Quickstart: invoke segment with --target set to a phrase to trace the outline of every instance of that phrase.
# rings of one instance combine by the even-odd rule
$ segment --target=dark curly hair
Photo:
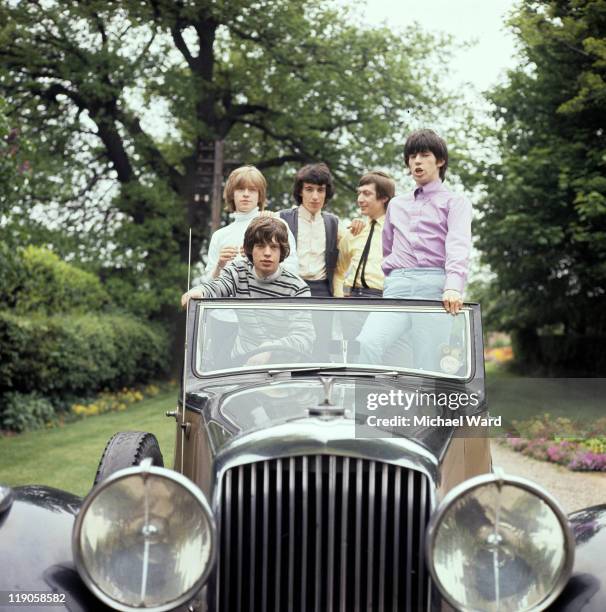
[[[333,177],[328,167],[325,163],[307,164],[299,170],[296,175],[293,187],[293,196],[298,206],[302,203],[302,189],[304,183],[309,183],[317,185],[326,185],[326,203],[330,200],[334,194]]]
[[[448,163],[448,151],[446,143],[437,133],[430,129],[420,129],[410,134],[405,143],[404,148],[404,158],[407,168],[410,156],[418,153],[429,152],[433,153],[437,161],[444,161],[444,163],[439,169],[440,180],[444,181],[445,176]]]
[[[278,243],[280,247],[280,263],[290,254],[290,247],[288,241],[288,235],[287,226],[285,222],[279,219],[268,216],[262,216],[254,219],[249,223],[244,236],[243,246],[245,254],[251,263],[253,262],[252,252],[255,245],[261,245],[270,244],[274,242]]]

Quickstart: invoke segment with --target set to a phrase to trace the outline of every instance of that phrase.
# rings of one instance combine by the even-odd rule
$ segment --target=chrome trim
[[[335,511],[336,489],[337,468],[336,467],[336,457],[332,454],[329,458],[329,471],[328,494],[328,514],[329,520],[327,530],[328,535],[334,533],[335,527]],[[332,612],[333,608],[334,578],[334,562],[335,554],[333,538],[328,538],[327,573],[326,571],[327,590],[329,606],[328,611]]]
[[[355,576],[361,576],[361,540],[362,536],[361,532],[362,514],[363,470],[363,459],[356,459],[356,534],[355,557]],[[359,585],[357,585],[355,596],[355,610],[358,611],[361,609],[360,602],[361,597]]]
[[[338,310],[373,312],[382,310],[391,311],[414,312],[446,312],[440,302],[436,301],[436,306],[421,305],[417,306],[410,306],[391,304],[386,300],[375,300],[381,303],[361,305],[357,304],[343,303],[331,300],[327,305],[316,303],[305,303],[305,310],[321,310],[340,311]],[[223,302],[219,300],[205,301],[199,301],[198,308],[239,310],[237,309],[283,310],[301,310],[304,298],[296,298],[298,304],[282,303],[278,301],[270,303],[256,303],[247,299],[246,303],[236,300],[232,302]],[[464,314],[473,312],[472,308],[464,305],[459,312]],[[403,298],[395,298],[394,302],[405,300]]]
[[[239,465],[270,459],[318,454],[347,456],[353,459],[364,459],[381,461],[422,472],[435,484],[439,481],[438,458],[423,446],[408,438],[356,438],[354,420],[343,418],[336,418],[328,421],[310,417],[305,417],[284,423],[280,423],[266,429],[256,430],[233,438],[216,454],[213,467],[215,487],[213,495],[213,508],[218,509],[215,498],[226,470]],[[435,492],[432,490],[432,504],[435,504]]]
[[[316,522],[315,561],[316,574],[315,575],[315,591],[314,610],[320,611],[321,587],[321,577],[319,573],[321,568],[322,527],[322,522],[321,518],[322,514],[322,484],[321,455],[315,456],[315,472],[316,492],[315,496],[316,500],[316,508],[315,512]]]
[[[394,510],[394,540],[399,542],[400,534],[399,530],[401,511],[401,501],[400,494],[402,473],[400,468],[397,468],[395,481]],[[393,581],[393,596],[392,605],[393,609],[396,609],[398,599],[400,578],[399,573],[399,557],[397,554],[397,549],[395,549],[393,567],[394,571],[392,579]]]
[[[560,524],[564,536],[566,557],[562,570],[551,593],[531,610],[538,612],[547,608],[560,594],[568,582],[571,575],[574,563],[575,549],[575,540],[567,517],[555,498],[539,485],[525,478],[506,475],[500,470],[496,473],[491,473],[474,477],[456,486],[448,492],[430,518],[426,533],[426,544],[425,548],[427,564],[434,582],[446,600],[460,612],[475,612],[470,608],[461,608],[459,603],[455,601],[443,587],[437,577],[433,562],[433,549],[435,534],[441,522],[446,511],[457,501],[459,497],[477,488],[487,485],[496,484],[500,486],[509,485],[521,488],[535,495],[544,501],[554,513]]]
[[[347,303],[343,305],[331,301],[330,307],[315,303],[306,304],[305,309],[313,310],[358,312],[398,312],[445,313],[443,306],[410,306],[382,304],[364,306]],[[441,372],[412,369],[405,369],[395,368],[396,372],[434,378],[438,377],[443,379],[464,381],[470,379],[472,372],[472,346],[475,342],[472,331],[472,308],[464,305],[459,314],[465,318],[468,339],[466,350],[467,369],[464,376],[456,376]],[[293,304],[251,304],[218,302],[214,303],[202,302],[198,304],[198,319],[203,321],[204,310],[222,309],[237,310],[301,310],[301,305]],[[196,325],[194,339],[196,348],[195,357],[191,365],[192,371],[196,377],[205,380],[215,377],[246,372],[264,371],[268,369],[266,365],[256,366],[244,366],[203,372],[198,369],[199,335],[204,332],[201,326]],[[316,362],[304,364],[299,363],[285,362],[271,365],[271,369],[296,369],[312,367],[335,367],[335,362]],[[370,365],[348,364],[344,362],[345,366],[352,365],[355,370],[366,371],[385,370],[387,366],[374,367]],[[390,370],[396,366],[389,365]]]
[[[347,596],[346,581],[347,569],[346,565],[347,559],[347,526],[346,521],[348,513],[349,478],[342,478],[342,502],[341,525],[341,531],[340,582],[340,590],[341,612],[346,612],[346,602]],[[344,457],[343,473],[349,473],[349,457]]]
[[[333,454],[324,447],[293,436],[280,457],[256,456],[250,466],[241,461],[249,458],[245,452],[227,460],[218,458],[222,464],[217,473],[250,479],[255,470],[264,471],[270,506],[264,503],[263,516],[273,515],[263,525],[264,534],[257,534],[256,539],[270,537],[269,563],[256,570],[257,579],[268,592],[259,608],[259,597],[247,604],[225,590],[225,581],[217,584],[217,610],[235,607],[261,609],[320,609],[333,610],[338,600],[338,610],[389,609],[410,609],[414,602],[423,602],[423,610],[431,604],[430,582],[424,569],[424,558],[418,555],[419,535],[426,528],[430,509],[435,502],[430,469],[424,469],[423,462],[415,464],[400,451],[396,462],[390,464],[379,456],[386,440],[358,440],[364,445],[362,458],[340,453]],[[238,570],[248,574],[249,570],[242,569],[253,557],[235,548],[229,549],[223,539],[221,553],[238,555]],[[254,487],[244,482],[245,502],[238,505],[237,514],[248,512],[247,493]],[[411,576],[409,593],[394,586],[404,579],[402,573]],[[426,497],[421,503],[414,494],[424,490]],[[214,500],[220,510],[226,502],[225,498]],[[404,511],[400,505],[404,498],[410,502]],[[407,469],[407,481],[402,478],[402,469]],[[396,496],[391,492],[394,487],[400,487]],[[300,588],[307,583],[311,589]],[[390,584],[393,571],[395,582]],[[270,570],[269,581],[264,580]]]
[[[406,551],[406,567],[412,567],[412,539],[410,536],[413,532],[413,517],[411,513],[407,511],[407,529],[406,538],[407,542]],[[407,477],[407,509],[413,506],[414,502],[414,475],[412,472],[408,472]],[[406,574],[406,609],[409,610],[411,605],[412,579],[411,571]]]
[[[387,544],[386,540],[387,518],[387,500],[388,478],[388,464],[382,464],[382,475],[380,509],[381,514],[380,521],[379,565],[379,592],[381,596],[379,608],[379,612],[383,612],[384,608],[385,579],[386,565],[386,552]]]
[[[13,492],[11,488],[4,485],[0,485],[0,514],[2,514],[8,510],[12,505],[14,498]]]
[[[190,480],[178,472],[164,468],[153,466],[148,461],[144,464],[117,471],[92,489],[83,501],[75,520],[72,532],[72,549],[74,564],[80,577],[93,594],[104,603],[114,609],[124,612],[132,612],[141,610],[141,606],[131,607],[113,599],[98,587],[89,574],[81,555],[80,542],[81,529],[84,518],[93,500],[103,491],[119,480],[135,475],[139,475],[143,478],[154,476],[171,480],[186,489],[199,503],[202,511],[205,515],[210,528],[210,543],[211,549],[207,566],[193,586],[177,598],[162,605],[146,608],[152,612],[164,612],[173,609],[190,600],[200,590],[207,580],[216,562],[217,550],[217,532],[213,514],[206,498],[201,490]]]
[[[255,539],[256,531],[256,511],[257,489],[257,469],[251,469],[251,491],[250,495],[251,499],[250,526],[251,541],[250,548],[250,563],[251,573],[249,594],[250,610],[254,610],[255,589],[254,591],[256,564],[255,559],[256,543]]]
[[[294,556],[295,528],[295,513],[294,509],[295,503],[295,472],[296,468],[295,463],[296,461],[294,457],[290,457],[289,462],[289,548],[288,571],[288,583],[289,587],[288,600],[289,610],[294,610]]]
[[[269,566],[269,531],[268,527],[269,523],[269,514],[268,510],[269,506],[269,462],[265,462],[263,468],[264,472],[263,497],[263,531],[264,535],[263,546],[263,562],[262,573],[263,577],[262,588],[262,606],[264,610],[267,609],[268,597],[267,569]]]
[[[276,569],[275,584],[275,599],[276,609],[279,609],[280,599],[280,581],[281,559],[281,536],[282,514],[282,501],[283,497],[282,488],[282,459],[276,459],[276,525],[277,523],[275,546]]]
[[[302,459],[302,499],[303,503],[302,514],[302,561],[301,565],[302,577],[302,583],[305,584],[307,579],[307,566],[308,562],[307,557],[308,527],[308,523],[309,487],[309,476],[308,457],[304,456]],[[302,603],[301,610],[306,610],[306,589],[302,589]]]

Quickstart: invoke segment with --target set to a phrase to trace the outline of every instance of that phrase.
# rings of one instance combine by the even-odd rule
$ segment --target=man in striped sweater
[[[298,276],[286,270],[280,265],[289,254],[289,245],[286,225],[280,220],[270,217],[259,217],[251,221],[245,233],[243,247],[247,260],[236,259],[224,267],[218,278],[203,283],[184,294],[181,301],[184,307],[190,298],[218,298],[233,297],[242,298],[307,297],[311,295],[308,285]],[[241,358],[252,352],[256,353],[244,361],[249,365],[260,365],[272,359],[272,352],[289,352],[292,361],[293,352],[300,356],[310,354],[315,335],[309,312],[297,311],[272,310],[269,306],[267,310],[238,310],[239,329],[232,351],[232,358]],[[262,346],[272,347],[267,352],[258,352]]]

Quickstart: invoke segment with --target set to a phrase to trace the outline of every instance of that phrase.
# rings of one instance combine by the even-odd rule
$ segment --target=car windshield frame
[[[202,337],[205,311],[210,310],[232,310],[236,309],[265,310],[271,309],[308,311],[325,310],[349,312],[394,312],[411,313],[415,312],[442,313],[447,316],[441,303],[437,301],[385,299],[377,300],[346,300],[335,298],[296,298],[252,299],[223,298],[191,300],[196,304],[190,313],[193,317],[192,355],[189,361],[191,372],[198,380],[211,380],[217,378],[242,374],[290,372],[304,371],[311,369],[341,370],[344,375],[356,372],[369,374],[389,372],[395,375],[412,376],[426,378],[438,378],[457,381],[469,381],[475,376],[476,366],[474,357],[476,352],[473,305],[464,305],[459,315],[464,318],[466,339],[465,358],[467,366],[464,375],[456,375],[430,370],[425,370],[382,364],[365,364],[328,361],[324,362],[291,362],[273,363],[258,365],[243,365],[206,371],[199,369],[199,347]]]

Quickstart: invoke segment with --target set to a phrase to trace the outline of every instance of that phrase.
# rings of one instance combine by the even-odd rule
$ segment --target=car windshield
[[[200,376],[236,371],[317,368],[345,368],[405,372],[466,380],[471,375],[471,354],[470,310],[465,309],[457,316],[448,315],[440,305],[403,306],[382,299],[379,304],[353,304],[347,299],[342,306],[332,303],[326,305],[299,299],[297,304],[276,301],[271,303],[229,302],[199,302],[195,353],[195,372]]]

